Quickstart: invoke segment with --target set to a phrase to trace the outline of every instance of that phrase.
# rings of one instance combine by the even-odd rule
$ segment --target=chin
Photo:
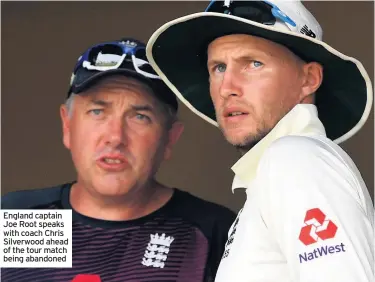
[[[240,144],[245,144],[253,135],[251,132],[238,128],[235,129],[234,128],[227,130],[223,130],[223,132],[224,136],[229,143],[236,146]]]
[[[112,196],[119,196],[126,195],[131,189],[131,188],[135,184],[129,181],[126,181],[112,177],[105,177],[95,182],[97,183],[94,184],[94,188],[98,194],[109,197]]]
[[[231,130],[230,132],[225,132],[224,135],[227,141],[228,142],[232,145],[243,151],[247,151],[254,147],[260,140],[264,138],[264,136],[266,135],[257,133],[240,131],[234,132],[236,131]]]
[[[115,189],[118,187],[106,187],[100,186],[102,187],[94,187],[96,193],[102,197],[108,198],[109,197],[120,197],[128,194],[129,192],[129,190],[119,189]]]

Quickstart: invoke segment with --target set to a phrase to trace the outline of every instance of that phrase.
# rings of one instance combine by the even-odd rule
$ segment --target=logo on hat
[[[326,220],[326,216],[319,208],[315,208],[307,211],[304,221],[306,225],[302,228],[300,232],[299,239],[303,244],[308,245],[315,243],[319,240],[318,239],[324,240],[332,238],[336,235],[337,227],[331,220]]]
[[[126,46],[126,47],[133,48],[137,46],[137,43],[133,41],[128,40],[126,41],[121,41],[120,43]]]
[[[310,29],[306,26],[308,25],[304,25],[300,31],[301,33],[311,37],[314,38],[316,38],[316,34]]]

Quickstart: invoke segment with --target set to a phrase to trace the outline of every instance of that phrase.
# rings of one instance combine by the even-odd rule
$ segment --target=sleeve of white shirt
[[[284,255],[293,281],[310,282],[314,281],[367,282],[374,281],[374,236],[373,207],[370,196],[358,171],[351,166],[345,159],[350,157],[327,143],[308,137],[289,136],[280,139],[271,145],[264,155],[258,167],[257,178],[263,192],[261,198],[262,216],[267,227],[277,242],[281,251]]]

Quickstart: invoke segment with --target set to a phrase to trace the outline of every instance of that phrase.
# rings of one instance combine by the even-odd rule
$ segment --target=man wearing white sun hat
[[[237,147],[243,155],[232,168],[235,174],[232,189],[246,188],[247,199],[231,228],[215,282],[267,281],[374,281],[374,209],[370,196],[360,173],[351,159],[338,145],[358,132],[369,116],[373,98],[371,81],[360,62],[339,52],[322,41],[322,29],[312,14],[298,1],[212,1],[205,12],[188,15],[165,24],[152,35],[147,46],[147,56],[156,71],[184,104],[203,119],[220,128],[228,142]]]

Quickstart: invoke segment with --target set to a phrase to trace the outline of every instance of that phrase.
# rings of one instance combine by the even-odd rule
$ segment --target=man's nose
[[[108,124],[107,134],[106,139],[106,144],[111,146],[112,148],[117,147],[121,145],[126,145],[126,123],[123,118],[117,117],[111,119]]]
[[[223,77],[220,88],[219,92],[221,97],[225,99],[229,97],[230,96],[242,96],[242,90],[240,80],[236,74],[234,72],[230,71],[226,71]]]

